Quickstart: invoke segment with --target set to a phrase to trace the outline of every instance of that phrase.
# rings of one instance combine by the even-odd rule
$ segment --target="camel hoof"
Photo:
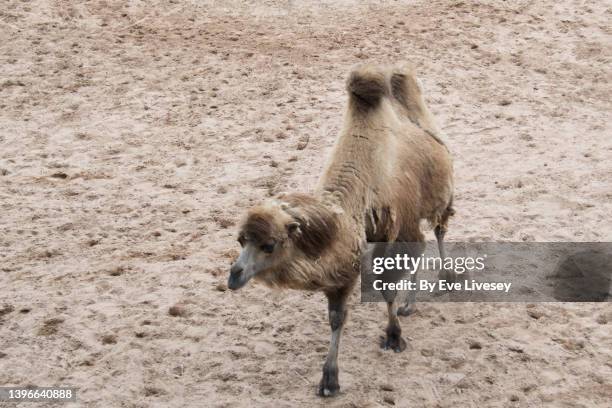
[[[323,370],[323,376],[320,382],[319,386],[318,395],[322,397],[332,397],[336,396],[339,392],[340,388],[338,380],[338,373],[337,368],[330,368],[326,365]]]
[[[440,280],[444,280],[449,283],[455,283],[457,280],[457,273],[453,272],[455,270],[443,269],[439,271],[438,275],[438,279]]]
[[[326,398],[331,397],[335,397],[339,392],[339,387],[337,388],[330,388],[332,389],[326,388],[321,388],[319,391],[319,396]]]
[[[324,382],[322,379],[320,386],[319,384],[319,388],[318,395],[325,398],[330,397],[335,397],[339,392],[340,388],[338,384],[324,384]]]
[[[402,316],[409,316],[415,313],[417,310],[416,304],[409,304],[411,305],[399,307],[397,311],[397,315]]]
[[[385,339],[381,345],[384,350],[392,350],[397,353],[403,352],[407,348],[407,344],[405,340],[400,336],[390,336]]]

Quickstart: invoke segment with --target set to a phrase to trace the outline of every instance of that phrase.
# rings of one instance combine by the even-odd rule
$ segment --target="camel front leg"
[[[340,388],[338,378],[338,352],[341,333],[346,317],[346,302],[348,295],[348,290],[340,290],[326,294],[328,301],[328,307],[329,321],[331,329],[331,339],[329,351],[323,369],[323,375],[319,387],[319,395],[325,397],[330,397],[334,396],[338,393]]]

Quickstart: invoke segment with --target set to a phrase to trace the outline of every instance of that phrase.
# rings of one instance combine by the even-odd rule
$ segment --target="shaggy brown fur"
[[[441,252],[443,239],[449,217],[453,214],[452,205],[453,182],[451,156],[426,105],[414,72],[407,64],[390,67],[364,65],[352,71],[347,82],[349,101],[343,129],[337,140],[325,171],[313,195],[291,194],[281,196],[250,211],[242,227],[241,236],[257,245],[272,241],[276,249],[260,264],[265,265],[254,277],[270,286],[323,291],[329,299],[329,316],[332,329],[332,344],[324,368],[319,393],[325,396],[334,395],[338,390],[337,348],[346,313],[346,300],[359,274],[359,258],[366,242],[388,242],[399,241],[424,243],[424,237],[420,229],[420,221],[426,218],[435,229]],[[405,346],[397,317],[397,304],[393,298],[388,298],[389,321],[385,346],[401,352]],[[236,266],[236,277],[243,270]]]
[[[287,194],[261,206],[252,208],[242,226],[240,236],[254,241],[259,245],[274,241],[279,243],[280,248],[273,256],[278,260],[277,264],[257,274],[254,279],[273,287],[312,290],[331,290],[348,285],[356,278],[359,254],[359,248],[357,239],[344,240],[340,238],[340,233],[346,234],[345,222],[338,211],[322,202],[319,198],[302,194]],[[296,222],[299,226],[293,231],[288,231],[287,225]]]
[[[333,240],[337,238],[338,228],[337,215],[327,207],[319,205],[318,200],[311,196],[303,194],[292,194],[284,197],[283,202],[287,205],[283,208],[300,226],[300,232],[293,237],[296,248],[308,257],[315,259],[319,258],[325,250],[330,248]]]

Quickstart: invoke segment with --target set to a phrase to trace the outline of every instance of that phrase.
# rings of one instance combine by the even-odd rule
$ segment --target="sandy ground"
[[[609,304],[422,304],[418,314],[401,320],[411,348],[400,355],[378,350],[386,319],[383,304],[360,304],[356,293],[341,346],[341,396],[325,402],[314,395],[330,336],[322,294],[274,292],[254,284],[235,294],[225,290],[228,266],[237,253],[236,223],[247,207],[278,191],[309,191],[316,181],[342,121],[345,76],[355,62],[411,60],[419,69],[430,105],[446,133],[456,160],[456,212],[448,240],[612,241],[612,140],[610,136],[610,21],[612,5],[609,1],[408,1],[361,3],[342,1],[304,5],[296,1],[121,2],[7,1],[0,5],[0,385],[78,386],[79,405],[91,407],[298,406],[376,407],[381,406],[473,407],[496,406],[605,407],[612,397],[612,309]]]

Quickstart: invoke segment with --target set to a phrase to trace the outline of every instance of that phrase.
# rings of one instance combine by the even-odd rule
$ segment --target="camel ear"
[[[294,221],[287,224],[286,225],[287,233],[288,231],[289,235],[293,235],[299,232],[300,225],[299,222]]]

